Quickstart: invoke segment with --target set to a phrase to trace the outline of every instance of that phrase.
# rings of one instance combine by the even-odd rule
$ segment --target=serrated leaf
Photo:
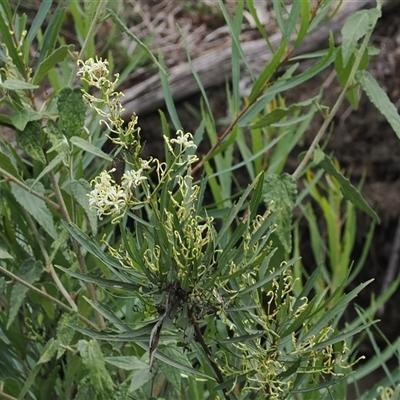
[[[44,153],[41,145],[42,141],[42,131],[41,127],[39,123],[35,121],[27,122],[25,129],[23,131],[17,130],[16,133],[16,138],[18,146],[27,154],[32,157],[32,158],[41,162],[44,164],[46,161]]]
[[[323,158],[317,165],[323,168],[326,172],[334,177],[338,182],[340,186],[340,189],[344,197],[357,207],[373,218],[375,221],[379,222],[379,218],[375,211],[372,209],[359,192],[341,172],[337,170],[331,158],[325,154]],[[321,159],[321,155],[317,158]],[[320,152],[323,150],[319,150]]]
[[[9,314],[7,324],[7,329],[11,326],[22,304],[29,289],[25,286],[20,283],[15,283],[11,291],[10,306]],[[33,259],[28,259],[23,262],[18,271],[18,277],[31,284],[39,280],[43,272],[43,267],[41,262]]]
[[[97,234],[97,217],[96,212],[90,209],[89,200],[87,195],[90,193],[91,189],[89,184],[85,179],[81,179],[78,181],[72,181],[70,184],[70,189],[72,194],[75,199],[81,206],[84,210],[88,218],[93,234]]]
[[[1,82],[0,81],[0,86],[4,89],[13,91],[20,90],[30,90],[37,89],[39,86],[22,81],[14,79],[8,79]]]
[[[290,175],[286,173],[280,175],[273,174],[265,176],[264,185],[264,201],[267,206],[274,213],[278,227],[276,232],[286,251],[290,253],[292,244],[291,233],[291,229],[292,211],[295,204],[297,192],[297,187],[295,179]]]
[[[39,66],[33,78],[32,83],[36,84],[40,83],[42,79],[46,76],[50,70],[65,59],[69,52],[73,50],[74,46],[72,45],[64,45],[59,47],[50,54]]]
[[[104,357],[105,362],[114,366],[121,369],[130,371],[131,370],[139,370],[141,369],[149,371],[149,364],[146,363],[140,360],[138,357],[134,356],[117,356],[113,357]]]
[[[12,182],[10,182],[11,190],[17,202],[36,220],[53,239],[57,239],[57,232],[54,225],[53,217],[46,204],[43,200],[35,196],[31,193],[27,191],[23,188]],[[38,181],[33,188],[36,192],[44,193],[43,185]],[[26,183],[29,186],[32,182],[32,180],[27,180]]]
[[[46,345],[44,349],[38,362],[38,364],[41,364],[49,362],[53,357],[55,354],[59,345],[58,341],[53,338],[51,338]]]
[[[106,160],[112,162],[113,160],[108,154],[104,152],[94,145],[90,143],[86,140],[79,137],[70,137],[70,142],[81,149]]]
[[[400,117],[396,108],[394,104],[390,100],[388,96],[384,91],[379,85],[374,78],[369,72],[365,71],[359,71],[356,76],[362,87],[370,100],[376,107],[385,117],[395,132],[400,139]]]
[[[96,399],[96,391],[94,387],[95,386],[89,383],[85,382],[79,387],[77,395],[75,396],[75,400],[81,400]]]
[[[349,61],[351,56],[356,49],[358,40],[365,36],[369,30],[375,26],[377,20],[380,18],[381,14],[380,10],[376,9],[363,10],[356,12],[349,17],[343,27],[341,31],[342,37],[342,46],[343,64],[346,66]]]
[[[78,324],[79,319],[76,313],[71,314],[63,313],[57,325],[57,341],[64,346],[68,346],[71,342],[75,333],[75,331],[71,326]],[[64,353],[66,349],[63,347],[59,346],[57,353],[57,359],[59,359]]]
[[[79,340],[77,346],[87,373],[87,378],[94,387],[97,394],[101,396],[105,399],[111,399],[113,394],[113,382],[106,368],[102,351],[96,341],[92,340],[88,341],[84,340]]]
[[[29,109],[23,108],[22,110],[17,112],[12,115],[11,120],[13,124],[18,130],[23,131],[25,128],[28,122],[33,121],[37,121],[41,119],[43,115],[31,109]]]
[[[60,121],[63,134],[68,138],[75,136],[81,136],[85,120],[86,111],[86,107],[82,97],[82,92],[80,88],[65,88],[60,91],[57,102],[57,106],[59,114],[59,121]]]

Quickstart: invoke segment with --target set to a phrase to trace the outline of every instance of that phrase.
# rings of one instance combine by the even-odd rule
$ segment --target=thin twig
[[[0,266],[0,271],[11,278],[15,281],[25,286],[31,290],[50,300],[58,305],[62,308],[70,312],[76,313],[78,316],[84,323],[97,331],[100,330],[98,326],[65,304],[56,298],[41,290],[30,284],[16,275],[11,272]]]
[[[72,309],[76,312],[78,311],[78,307],[60,280],[50,260],[49,256],[37,229],[35,225],[32,220],[31,216],[27,213],[25,213],[25,217],[27,220],[38,244],[41,250],[46,263],[46,269],[50,274],[61,293],[70,305]]]
[[[197,322],[192,315],[191,319],[192,323],[193,324],[196,336],[196,339],[203,349],[215,373],[217,380],[220,384],[224,382],[224,378],[221,371],[218,366],[214,361],[212,358],[212,354],[210,350],[205,341]],[[229,400],[231,397],[225,388],[223,391],[225,399]]]
[[[361,60],[368,45],[372,32],[372,30],[369,31],[365,37],[356,56],[352,69],[346,84],[339,96],[336,102],[328,114],[325,118],[324,121],[314,139],[307,151],[303,159],[298,166],[292,175],[293,178],[297,179],[312,158],[314,151],[318,145],[330,124],[333,119],[337,113],[346,96],[347,92],[354,83],[354,79],[359,67]]]
[[[55,210],[60,211],[60,206],[56,203],[51,200],[46,196],[38,192],[37,192],[24,183],[19,180],[15,177],[6,171],[4,169],[0,168],[0,173],[4,176],[6,180],[11,181],[24,189],[28,192],[35,196],[44,201]]]
[[[60,188],[53,172],[51,171],[49,175],[52,185],[54,191],[57,199],[60,205],[60,211],[65,221],[70,224],[72,223],[61,192]],[[86,275],[88,272],[86,264],[83,256],[81,250],[81,248],[77,241],[73,238],[72,239],[73,249],[77,257],[81,272]],[[93,283],[86,282],[85,284],[89,294],[90,299],[96,304],[98,303]],[[100,328],[103,329],[105,328],[105,322],[103,316],[95,309],[95,314]]]
[[[2,391],[0,391],[0,398],[2,398],[6,400],[18,400],[18,399],[5,393]]]

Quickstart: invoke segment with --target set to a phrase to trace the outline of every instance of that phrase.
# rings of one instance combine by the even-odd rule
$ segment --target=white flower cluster
[[[116,170],[102,171],[91,183],[94,184],[94,188],[88,195],[90,208],[96,211],[100,221],[105,215],[109,215],[113,217],[113,223],[117,222],[121,219],[125,212],[127,207],[133,202],[133,189],[139,186],[144,181],[148,178],[143,175],[144,170],[149,168],[145,161],[139,170],[129,170],[124,173],[121,180],[121,185],[117,184],[110,174]]]
[[[178,166],[183,164],[190,165],[198,161],[198,157],[194,154],[185,154],[187,149],[194,148],[192,149],[197,149],[197,145],[193,141],[193,135],[190,133],[183,134],[185,133],[181,130],[176,131],[176,138],[169,139],[168,137],[164,136],[165,142],[170,152],[176,157]],[[176,150],[172,149],[172,144],[178,145]],[[182,159],[183,154],[184,158]]]

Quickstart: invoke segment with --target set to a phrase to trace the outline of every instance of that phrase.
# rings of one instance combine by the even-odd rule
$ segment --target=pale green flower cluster
[[[108,215],[112,217],[112,222],[116,223],[124,216],[127,209],[135,205],[147,203],[151,197],[151,189],[149,184],[143,186],[144,183],[148,183],[146,172],[154,167],[158,177],[158,187],[171,179],[175,166],[188,168],[199,159],[194,154],[186,154],[187,149],[197,148],[190,133],[185,133],[181,130],[177,131],[175,138],[164,137],[167,148],[174,157],[170,166],[155,159],[144,160],[137,156],[141,152],[140,137],[140,129],[137,125],[138,117],[134,115],[126,126],[122,117],[123,109],[120,99],[124,93],[114,91],[120,75],[114,74],[114,80],[109,80],[108,60],[96,59],[91,58],[85,62],[78,60],[79,70],[77,74],[87,83],[100,91],[101,96],[94,96],[83,90],[83,98],[86,103],[97,112],[102,119],[99,123],[104,123],[110,131],[118,136],[109,137],[113,143],[131,151],[134,161],[133,163],[127,163],[131,167],[123,174],[120,185],[110,175],[114,170],[104,171],[92,181],[94,188],[89,194],[89,203],[100,219]],[[139,199],[135,190],[142,186],[143,199]]]
[[[309,313],[308,307],[311,307],[306,297],[301,299],[302,303],[294,311],[293,306],[295,299],[293,295],[294,281],[290,269],[286,269],[280,277],[272,280],[272,288],[265,293],[265,299],[258,299],[258,311],[265,309],[265,313],[248,313],[254,321],[248,324],[252,326],[256,323],[265,334],[258,339],[252,340],[252,347],[243,341],[232,341],[233,345],[241,356],[240,369],[228,363],[222,367],[222,371],[226,376],[235,377],[246,376],[246,380],[251,384],[244,386],[243,390],[266,392],[269,399],[276,400],[285,398],[294,386],[294,378],[299,374],[305,374],[325,376],[329,375],[334,376],[340,375],[339,371],[344,368],[350,368],[346,354],[350,354],[349,350],[344,346],[341,352],[335,352],[331,345],[327,345],[321,348],[320,344],[328,340],[334,332],[332,326],[327,326],[316,335],[305,336],[301,341],[293,332],[290,336],[281,337],[280,334],[287,321],[293,321],[300,318],[303,313]],[[235,335],[241,336],[234,324],[225,318],[224,322]],[[296,373],[291,377],[287,373],[289,366],[298,364]],[[303,324],[302,332],[307,332],[311,327]],[[215,362],[223,365],[223,360],[216,358]],[[231,391],[235,389],[236,383],[234,381]]]
[[[91,86],[98,89],[102,96],[95,96],[83,90],[83,98],[86,103],[98,113],[103,118],[100,122],[108,127],[110,132],[114,133],[118,136],[108,137],[116,144],[127,148],[132,145],[138,145],[138,137],[141,129],[136,127],[137,123],[137,116],[133,115],[130,122],[126,125],[122,115],[124,111],[120,99],[125,95],[121,92],[114,91],[118,82],[119,74],[114,74],[114,80],[109,79],[108,61],[100,59],[96,57],[96,59],[91,58],[85,62],[78,60],[79,69],[77,75],[81,77],[81,80],[86,82]]]
[[[395,391],[393,388],[387,387],[378,386],[377,391],[378,392],[380,396],[378,399],[376,398],[373,399],[376,400],[391,400],[398,399],[398,396],[400,392],[400,385],[398,385]]]
[[[134,204],[135,200],[133,194],[133,189],[137,188],[144,181],[148,178],[143,175],[143,169],[126,171],[123,175],[121,181],[121,185],[117,184],[110,174],[116,170],[114,169],[107,171],[102,171],[92,182],[94,189],[88,194],[90,207],[97,212],[100,221],[104,216],[109,215],[113,217],[113,223],[118,222],[123,216],[128,206]]]

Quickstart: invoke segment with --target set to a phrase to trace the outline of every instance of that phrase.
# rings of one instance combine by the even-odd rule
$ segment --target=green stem
[[[358,52],[350,74],[345,86],[339,96],[336,102],[325,119],[314,139],[306,153],[303,159],[297,168],[291,176],[296,179],[302,173],[306,166],[312,158],[314,151],[325,133],[334,117],[337,113],[346,96],[348,90],[354,83],[354,79],[357,72],[362,59],[362,57],[367,48],[372,32],[372,28],[366,35]]]
[[[25,286],[31,290],[50,300],[58,305],[62,308],[69,312],[76,313],[78,316],[84,323],[99,332],[98,326],[94,324],[89,320],[56,298],[30,284],[11,272],[0,266],[0,271],[11,278],[15,281]]]

